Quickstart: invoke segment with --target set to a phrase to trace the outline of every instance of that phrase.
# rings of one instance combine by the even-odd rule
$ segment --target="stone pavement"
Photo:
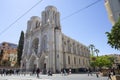
[[[19,75],[14,75],[8,76],[10,75],[6,76],[0,76],[0,80],[107,80],[107,77],[101,77],[101,75],[98,79],[94,73],[93,76],[89,76],[86,74],[73,74],[65,76],[63,76],[60,74],[53,74],[53,76],[41,75],[40,74],[40,78],[37,78],[35,74],[34,76],[26,75],[27,76],[22,75],[18,76]]]

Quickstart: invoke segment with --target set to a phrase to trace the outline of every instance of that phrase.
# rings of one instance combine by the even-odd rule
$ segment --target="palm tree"
[[[98,58],[98,53],[101,52],[97,49],[95,49],[94,51],[96,54]]]
[[[90,52],[92,56],[94,56],[94,52],[95,46],[92,44],[90,44],[88,48],[90,49]]]

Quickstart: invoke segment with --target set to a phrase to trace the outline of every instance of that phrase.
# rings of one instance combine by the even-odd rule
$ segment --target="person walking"
[[[99,75],[99,72],[96,72],[96,76],[98,79]]]
[[[69,70],[69,76],[71,73],[71,67]]]
[[[108,74],[108,80],[112,80],[111,77],[111,71],[109,71]]]
[[[36,71],[37,77],[38,79],[39,77],[40,69],[38,67]]]
[[[65,69],[63,71],[65,77],[67,74],[67,73]]]
[[[61,74],[63,77],[63,73],[64,73],[62,68],[61,70]]]
[[[90,73],[92,77],[92,71],[89,67],[88,72],[88,77],[89,75]]]

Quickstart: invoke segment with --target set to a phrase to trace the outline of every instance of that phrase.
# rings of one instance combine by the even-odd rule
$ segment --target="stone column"
[[[26,59],[26,63],[25,66],[26,64],[25,68],[26,66],[26,71],[29,71],[29,63],[30,65],[29,60]]]
[[[35,62],[36,66],[37,69],[39,66],[38,62],[40,61],[38,61],[39,59],[40,58],[36,58]]]
[[[49,70],[49,67],[48,56],[45,56],[45,60],[46,66],[46,70]]]

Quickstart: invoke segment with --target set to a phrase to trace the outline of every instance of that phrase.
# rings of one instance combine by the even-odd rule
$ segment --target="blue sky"
[[[18,44],[20,33],[23,29],[24,32],[26,32],[27,25],[27,21],[29,20],[31,16],[37,16],[41,17],[41,13],[45,8],[46,6],[51,5],[56,6],[61,15],[60,18],[62,19],[61,22],[62,32],[68,36],[74,39],[87,46],[90,44],[94,44],[96,48],[100,50],[100,51],[99,55],[116,53],[120,53],[120,51],[113,49],[107,44],[107,38],[105,34],[105,32],[110,31],[112,27],[112,26],[108,18],[108,17],[104,4],[104,0],[102,0],[96,4],[86,9],[85,9],[74,15],[65,19],[63,19],[63,18],[67,16],[92,3],[98,0],[43,0],[40,4],[35,7],[28,13],[14,24],[10,27],[9,26],[17,19],[22,15],[35,4],[41,0],[1,0],[0,5],[0,43],[4,42],[4,41]]]

